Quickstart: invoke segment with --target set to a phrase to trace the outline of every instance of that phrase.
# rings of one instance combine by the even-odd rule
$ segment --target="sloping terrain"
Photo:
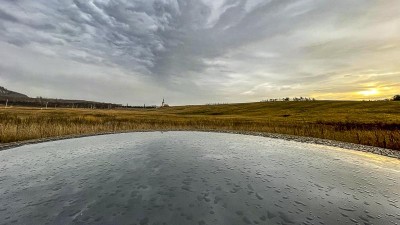
[[[5,99],[5,97],[14,98],[29,98],[28,96],[17,92],[11,91],[1,86],[0,87],[0,97],[4,97]]]
[[[12,91],[0,86],[0,105],[7,104],[14,107],[17,106],[40,107],[63,108],[100,108],[105,109],[122,107],[122,104],[116,104],[101,102],[82,100],[64,99],[44,98],[40,97],[34,98],[28,97],[27,95]]]

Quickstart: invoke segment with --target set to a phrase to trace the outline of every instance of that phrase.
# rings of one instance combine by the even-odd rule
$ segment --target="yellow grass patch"
[[[154,109],[139,109],[101,110],[79,109],[54,109],[42,110],[35,108],[29,108],[17,107],[0,109],[0,143],[6,143],[25,140],[76,134],[93,134],[101,132],[109,132],[143,130],[219,130],[269,132],[321,138],[361,144],[400,150],[400,102],[362,102],[340,101],[316,101],[314,102],[275,102],[253,103],[220,105],[184,106]]]

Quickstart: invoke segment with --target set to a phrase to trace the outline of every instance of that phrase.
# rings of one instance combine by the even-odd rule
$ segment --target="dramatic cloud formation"
[[[163,96],[173,104],[256,101],[277,97],[308,96],[320,99],[369,99],[389,97],[400,89],[400,0],[341,0],[337,1],[323,0],[50,0],[3,0],[0,4],[0,82],[3,86],[34,96],[89,99],[134,104],[156,104]]]

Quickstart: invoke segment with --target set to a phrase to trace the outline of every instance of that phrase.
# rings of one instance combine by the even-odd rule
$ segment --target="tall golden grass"
[[[210,130],[243,131],[277,133],[321,138],[340,141],[400,150],[400,103],[392,102],[351,102],[329,101],[318,101],[314,102],[275,102],[204,106],[187,106],[142,110],[138,109],[132,110],[49,109],[45,110],[34,108],[4,108],[0,110],[0,143],[7,143],[26,140],[71,135],[92,134],[107,132],[132,131],[139,130]]]

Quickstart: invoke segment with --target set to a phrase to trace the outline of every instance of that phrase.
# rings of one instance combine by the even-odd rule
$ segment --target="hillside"
[[[40,97],[34,98],[28,97],[27,95],[12,91],[9,90],[3,87],[0,87],[0,105],[5,105],[6,103],[10,106],[19,106],[38,107],[42,108],[47,106],[48,107],[57,108],[55,107],[68,108],[98,108],[102,109],[115,108],[119,108],[123,106],[120,104],[116,104],[101,102],[82,100],[64,99],[44,98]]]
[[[11,91],[1,86],[0,87],[0,97],[9,98],[29,98],[28,96],[17,92]]]
[[[310,101],[306,102],[267,102],[247,103],[231,104],[181,106],[159,109],[166,113],[170,113],[176,115],[204,116],[237,117],[244,117],[254,119],[281,121],[317,122],[325,121],[373,123],[396,123],[400,124],[400,102],[392,101]]]

